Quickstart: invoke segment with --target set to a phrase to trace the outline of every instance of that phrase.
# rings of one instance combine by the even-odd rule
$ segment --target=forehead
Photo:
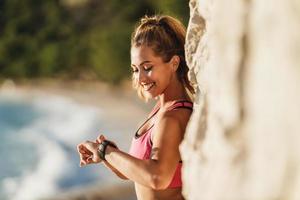
[[[131,63],[135,65],[139,65],[142,62],[147,60],[148,61],[155,61],[156,59],[160,59],[160,57],[155,55],[153,51],[150,47],[145,46],[141,46],[137,47],[133,46],[131,49]]]

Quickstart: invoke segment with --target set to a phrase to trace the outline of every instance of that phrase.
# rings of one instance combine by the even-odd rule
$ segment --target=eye
[[[152,70],[153,66],[150,66],[146,67],[145,65],[144,70],[148,72]]]

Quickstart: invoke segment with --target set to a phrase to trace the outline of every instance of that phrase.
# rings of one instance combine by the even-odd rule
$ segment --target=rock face
[[[190,79],[198,86],[194,110],[183,142],[180,147],[184,165],[183,169],[184,195],[188,200],[230,200],[283,199],[300,200],[300,1],[294,0],[231,0],[227,1],[217,0],[190,0],[190,19],[188,29],[186,45],[186,52],[187,62],[191,70]]]

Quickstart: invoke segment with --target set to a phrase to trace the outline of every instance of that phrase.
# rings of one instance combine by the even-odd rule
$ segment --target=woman
[[[78,145],[81,166],[93,163],[102,162],[118,176],[123,179],[128,179],[135,182],[135,187],[138,199],[148,200],[157,199],[175,200],[184,199],[181,193],[182,182],[181,181],[181,168],[182,164],[179,151],[179,145],[183,139],[186,127],[192,112],[192,103],[191,96],[195,93],[187,77],[188,68],[185,61],[184,49],[185,35],[185,28],[179,21],[169,16],[154,16],[150,17],[144,16],[136,28],[132,35],[131,46],[131,62],[133,85],[140,97],[147,101],[152,98],[156,98],[157,102],[148,118],[136,132],[131,144],[129,154],[119,150],[113,142],[106,140],[103,135],[99,136],[95,142],[87,141]]]

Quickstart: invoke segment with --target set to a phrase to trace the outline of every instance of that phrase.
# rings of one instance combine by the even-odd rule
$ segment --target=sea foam
[[[32,200],[54,195],[66,189],[84,184],[91,183],[97,179],[108,179],[105,173],[101,173],[100,167],[78,168],[79,160],[76,150],[76,145],[83,140],[94,138],[101,121],[102,114],[100,109],[90,106],[86,106],[80,105],[69,99],[58,96],[41,95],[26,95],[15,92],[0,91],[0,130],[2,130],[0,136],[2,143],[0,147],[2,159],[0,168],[5,170],[0,170],[0,199],[25,200]]]

